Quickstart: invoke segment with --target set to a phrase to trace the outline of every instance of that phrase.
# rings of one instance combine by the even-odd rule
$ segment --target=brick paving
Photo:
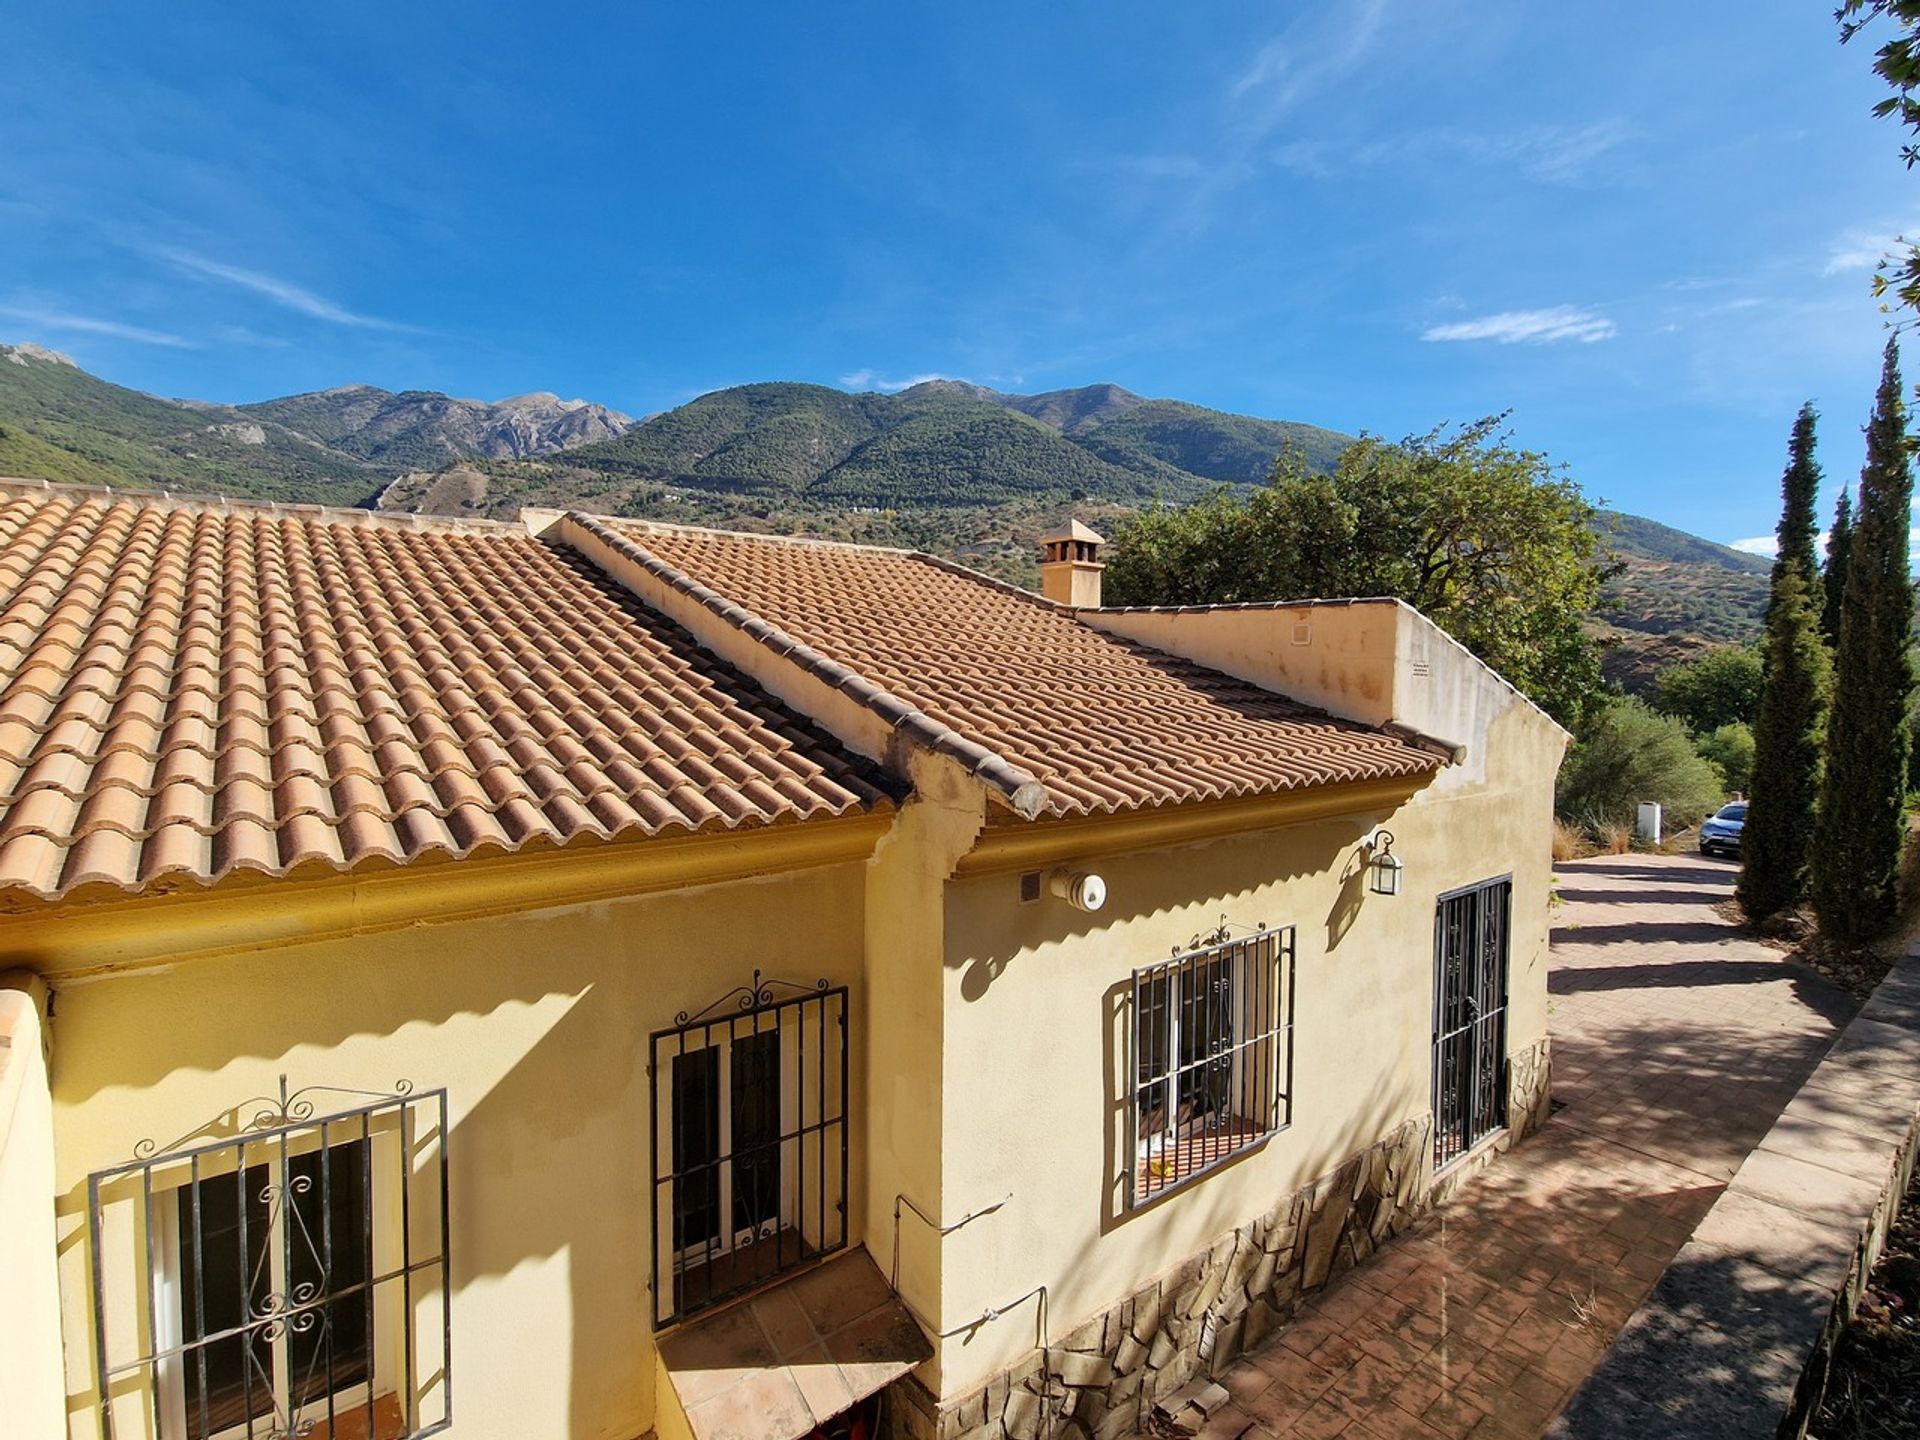
[[[1550,984],[1556,1114],[1537,1136],[1494,1162],[1447,1203],[1318,1297],[1291,1326],[1221,1377],[1233,1399],[1208,1421],[1207,1440],[1430,1437],[1532,1440],[1546,1429],[1852,1014],[1854,1002],[1815,974],[1742,937],[1711,908],[1731,895],[1733,867],[1692,856],[1613,856],[1560,866]]]

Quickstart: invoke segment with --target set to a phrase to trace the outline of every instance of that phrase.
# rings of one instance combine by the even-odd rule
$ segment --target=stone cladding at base
[[[882,1432],[890,1440],[1124,1440],[1143,1428],[1154,1405],[1202,1374],[1216,1374],[1290,1324],[1301,1306],[1403,1229],[1492,1157],[1538,1128],[1550,1111],[1550,1043],[1545,1039],[1510,1057],[1508,1127],[1455,1164],[1437,1183],[1431,1173],[1431,1115],[1415,1116],[1260,1217],[1251,1220],[965,1396],[942,1405],[911,1375],[887,1390]]]

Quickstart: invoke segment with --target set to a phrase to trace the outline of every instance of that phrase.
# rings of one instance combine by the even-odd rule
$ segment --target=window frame
[[[246,1101],[172,1147],[138,1144],[134,1159],[88,1176],[88,1211],[97,1401],[105,1440],[128,1434],[163,1440],[189,1440],[205,1413],[189,1416],[189,1368],[214,1345],[239,1343],[243,1365],[259,1378],[255,1347],[267,1346],[271,1375],[247,1391],[246,1417],[207,1432],[202,1440],[219,1440],[342,1423],[355,1411],[366,1415],[369,1435],[385,1402],[398,1407],[403,1440],[423,1440],[453,1423],[447,1091],[400,1088],[389,1094],[316,1086],[289,1093],[283,1082],[280,1098]],[[195,1286],[182,1223],[195,1188],[232,1187],[247,1215],[256,1170],[267,1172],[258,1200],[272,1229],[262,1245],[240,1226],[244,1254],[196,1229],[193,1247],[203,1267],[238,1262],[243,1279],[240,1324],[189,1338],[202,1323],[190,1314],[207,1292]],[[324,1264],[319,1251],[334,1243],[333,1219],[294,1197],[315,1192],[303,1158],[350,1148],[362,1153],[364,1275],[360,1280],[290,1294],[287,1281],[300,1264]],[[357,1293],[366,1296],[365,1378],[304,1395],[318,1374],[295,1375],[295,1341]],[[372,1102],[315,1116],[317,1092],[375,1097]],[[324,1189],[332,1189],[333,1163],[323,1161]],[[206,1133],[226,1138],[191,1144]],[[435,1389],[438,1407],[421,1403]]]
[[[1185,1187],[1260,1146],[1292,1124],[1296,948],[1295,927],[1261,928],[1232,939],[1223,930],[1164,961],[1133,971],[1127,1016],[1126,1208],[1138,1209]],[[1224,1079],[1224,1097],[1190,1109],[1187,1097],[1212,1091]],[[1202,1028],[1201,1040],[1192,1033],[1196,1018]]]
[[[765,978],[755,970],[751,984],[735,988],[696,1014],[680,1011],[672,1025],[649,1035],[651,1322],[657,1332],[712,1310],[774,1278],[814,1265],[850,1244],[850,992],[821,978],[811,985]],[[777,1134],[757,1142],[756,1149],[772,1148],[779,1213],[747,1230],[734,1229],[735,1175],[741,1156],[734,1146],[734,1060],[738,1041],[778,1033],[776,1073],[778,1077]],[[679,1061],[719,1049],[709,1102],[719,1110],[713,1156],[684,1164],[676,1148],[676,1078]],[[712,1187],[716,1234],[710,1239],[683,1245],[679,1209],[683,1184],[694,1169],[716,1169]]]

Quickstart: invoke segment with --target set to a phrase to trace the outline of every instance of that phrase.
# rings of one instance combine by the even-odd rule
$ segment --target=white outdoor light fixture
[[[1099,874],[1075,872],[1063,867],[1053,871],[1049,877],[1049,889],[1054,896],[1065,900],[1076,909],[1091,913],[1101,909],[1107,897],[1107,885]]]
[[[1404,862],[1390,851],[1395,838],[1392,833],[1383,829],[1373,837],[1368,846],[1370,852],[1371,888],[1374,893],[1391,896],[1400,893],[1404,870]]]

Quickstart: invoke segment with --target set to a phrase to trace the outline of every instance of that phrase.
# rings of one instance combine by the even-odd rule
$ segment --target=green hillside
[[[1770,559],[1733,549],[1646,518],[1607,510],[1601,514],[1608,527],[1612,546],[1618,553],[1636,556],[1652,561],[1705,564],[1743,574],[1764,576],[1770,574],[1772,563]]]
[[[184,405],[112,385],[37,347],[0,347],[0,472],[62,481],[181,489],[240,497],[345,504],[363,504],[381,483],[347,457],[254,420],[229,407]]]
[[[860,505],[976,506],[1020,496],[1178,501],[1195,497],[1215,483],[1257,483],[1287,443],[1300,444],[1315,466],[1328,467],[1348,438],[1309,426],[1233,415],[1179,402],[1145,400],[1110,384],[1017,397],[956,381],[933,381],[894,394],[853,394],[819,386],[785,383],[753,384],[712,393],[639,424],[620,437],[570,451],[565,463],[710,491],[787,494]]]
[[[946,403],[930,406],[863,445],[807,489],[808,498],[887,507],[976,505],[1027,496],[1136,500],[1189,498],[1200,489],[1192,477],[1161,467],[1136,471],[1113,465],[1087,452],[1037,420],[999,407]]]
[[[1296,445],[1315,469],[1330,469],[1350,437],[1309,425],[1236,415],[1100,384],[1021,397],[957,381],[929,381],[892,395],[777,381],[716,391],[592,444],[576,441],[629,423],[616,412],[539,393],[490,403],[356,385],[237,407],[165,400],[105,382],[38,346],[0,346],[0,474],[82,483],[349,505],[510,519],[522,506],[565,506],[704,524],[910,545],[953,556],[1024,585],[1035,583],[1035,536],[1071,515],[1109,526],[1147,504],[1187,502],[1220,484],[1258,484],[1283,448]],[[1760,630],[1769,562],[1634,515],[1603,514],[1602,530],[1621,567],[1595,612],[1618,666],[1650,672],[1679,647],[1749,640]],[[531,443],[553,452],[515,459],[500,449]]]
[[[1139,469],[1156,463],[1217,483],[1254,484],[1266,480],[1276,456],[1290,445],[1299,448],[1312,470],[1329,471],[1352,437],[1310,425],[1229,414],[1178,401],[1149,400],[1129,408],[1076,437],[1081,445],[1114,465]]]

